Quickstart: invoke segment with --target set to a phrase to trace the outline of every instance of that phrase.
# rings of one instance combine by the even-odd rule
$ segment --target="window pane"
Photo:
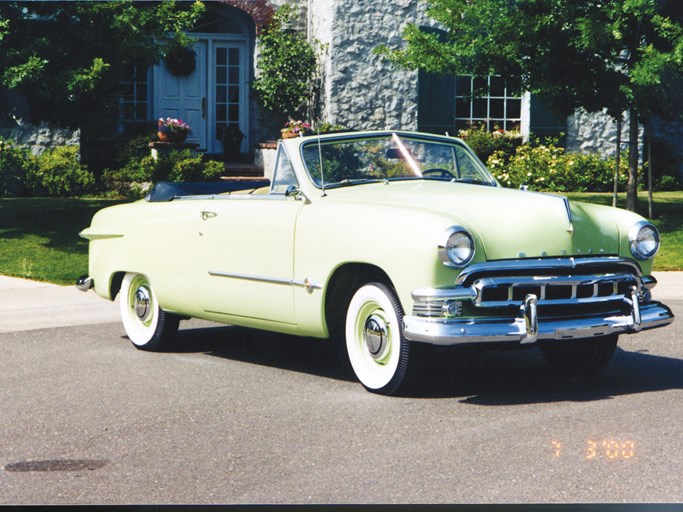
[[[239,65],[239,49],[235,48],[231,48],[230,50],[229,48],[229,64],[232,65]]]
[[[469,96],[471,93],[471,77],[468,76],[456,77],[456,96],[458,97]]]
[[[503,119],[505,116],[504,106],[505,100],[501,99],[490,99],[490,108],[489,117],[493,119]]]
[[[229,83],[231,84],[235,84],[239,83],[239,68],[237,67],[231,66],[229,69]]]
[[[227,68],[219,66],[216,70],[216,82],[222,84],[228,83],[227,82]]]
[[[225,86],[218,85],[217,87],[216,85],[216,102],[219,103],[226,103],[227,101],[227,91]]]
[[[229,105],[228,110],[228,121],[232,122],[236,122],[239,121],[239,105]]]
[[[239,87],[237,86],[231,86],[228,88],[229,94],[229,102],[234,103],[240,102],[239,101]]]
[[[226,59],[227,55],[227,53],[226,48],[217,48],[216,51],[216,64],[219,65],[226,65],[227,63]]]
[[[473,81],[474,81],[474,92],[473,90],[475,96],[483,96],[487,95],[488,91],[488,85],[487,78],[475,77]]]
[[[456,108],[455,113],[456,117],[461,118],[469,118],[471,113],[470,114],[470,109],[471,101],[464,99],[456,99]]]
[[[521,119],[521,100],[512,99],[507,101],[507,119]]]
[[[473,100],[473,118],[480,118],[485,119],[489,117],[487,108],[488,100],[485,98],[480,98]]]

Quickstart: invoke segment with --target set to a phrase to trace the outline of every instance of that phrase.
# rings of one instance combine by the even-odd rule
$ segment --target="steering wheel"
[[[423,177],[427,176],[439,178],[455,179],[455,176],[449,171],[445,169],[441,168],[433,168],[422,171]]]

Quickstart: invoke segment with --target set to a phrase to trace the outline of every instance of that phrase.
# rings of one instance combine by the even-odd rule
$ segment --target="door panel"
[[[275,199],[269,196],[246,196],[242,198],[235,198],[202,202],[201,211],[197,211],[197,217],[200,221],[202,264],[205,268],[202,289],[204,310],[243,317],[265,319],[295,325],[293,297],[293,242],[296,217],[301,206],[300,202],[282,197]]]
[[[195,43],[193,47],[196,54],[196,70],[188,76],[174,76],[163,62],[155,68],[154,77],[154,87],[155,91],[154,104],[154,112],[155,118],[166,117],[179,118],[189,124],[192,129],[186,141],[199,144],[199,151],[206,151],[207,145],[207,126],[206,103],[207,79],[206,75],[207,63],[207,41],[201,40]]]

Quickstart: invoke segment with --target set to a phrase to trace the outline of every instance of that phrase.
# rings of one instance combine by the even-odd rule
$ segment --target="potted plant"
[[[244,139],[244,135],[236,124],[229,124],[220,129],[218,134],[223,146],[224,153],[226,160],[236,157],[239,154],[242,141]]]
[[[298,120],[291,119],[285,123],[284,128],[281,129],[281,134],[282,138],[292,138],[300,136],[307,133],[311,128],[310,124],[306,122]]]
[[[191,130],[190,126],[180,119],[170,118],[159,118],[158,123],[157,136],[161,142],[167,142],[180,143],[184,142]]]

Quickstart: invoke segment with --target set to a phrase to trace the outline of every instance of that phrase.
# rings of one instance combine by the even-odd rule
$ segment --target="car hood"
[[[485,255],[488,260],[553,256],[603,254],[619,254],[619,227],[609,208],[581,203],[570,203],[562,196],[471,184],[420,180],[360,185],[327,190],[328,198],[335,200],[391,205],[409,210],[413,216],[420,211],[436,212],[447,217],[449,222],[467,227],[478,240],[478,246],[484,249]]]

